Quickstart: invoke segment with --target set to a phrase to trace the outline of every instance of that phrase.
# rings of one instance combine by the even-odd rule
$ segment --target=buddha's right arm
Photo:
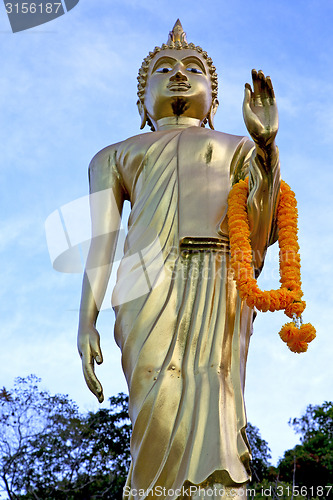
[[[99,335],[95,327],[99,311],[105,295],[111,271],[117,240],[120,225],[122,208],[125,197],[125,192],[114,161],[114,151],[109,152],[107,148],[96,155],[89,167],[90,197],[90,203],[92,230],[92,236],[83,281],[79,320],[78,343],[78,349],[81,357],[84,376],[89,389],[93,392],[100,402],[103,401],[103,394],[102,387],[94,372],[94,360],[99,364],[103,361]]]

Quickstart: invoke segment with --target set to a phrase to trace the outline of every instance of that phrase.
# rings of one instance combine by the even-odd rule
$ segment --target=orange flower
[[[309,323],[305,323],[307,324],[303,324],[300,329],[300,336],[301,340],[306,342],[309,343],[316,337],[316,331],[314,327]]]
[[[295,323],[286,323],[282,328],[279,334],[282,340],[287,343],[293,340],[297,334],[297,327],[293,324]]]
[[[306,305],[305,301],[296,301],[298,302],[294,302],[287,306],[285,310],[285,314],[289,317],[292,318],[293,314],[296,314],[297,317],[300,317],[302,313],[303,313],[306,306]]]
[[[272,312],[279,310],[280,304],[279,296],[278,295],[276,290],[272,290],[268,293],[270,293],[270,306],[269,310]]]
[[[306,352],[308,347],[309,342],[310,342],[314,339],[316,335],[314,327],[309,323],[303,325],[299,328],[294,325],[294,323],[286,323],[282,328],[280,332],[280,336],[283,341],[287,343],[287,345],[292,352],[299,353]]]
[[[298,339],[294,339],[287,343],[287,344],[289,348],[292,352],[299,353],[306,352],[308,348],[308,343],[300,340]]]
[[[245,300],[248,306],[264,312],[268,311],[285,310],[285,314],[291,318],[294,313],[299,318],[305,308],[305,302],[301,300],[303,294],[301,290],[300,263],[299,247],[297,233],[298,229],[297,224],[298,215],[295,195],[286,182],[281,181],[280,198],[277,210],[277,222],[279,233],[280,288],[276,290],[261,291],[258,286],[253,272],[249,222],[247,212],[248,178],[235,184],[230,192],[228,202],[228,217],[230,244],[231,266],[234,272],[234,277],[240,297]],[[280,332],[281,339],[285,341],[292,352],[305,352],[309,342],[315,338],[315,330],[311,324],[302,325],[300,329],[293,323],[287,323]]]

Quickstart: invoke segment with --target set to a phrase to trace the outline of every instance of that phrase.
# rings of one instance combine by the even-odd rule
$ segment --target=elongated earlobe
[[[138,99],[137,104],[139,113],[141,118],[141,122],[140,129],[142,130],[145,126],[147,122],[147,113],[144,104],[139,100]]]
[[[214,117],[218,107],[219,103],[220,102],[216,99],[213,100],[215,101],[213,101],[209,112],[207,116],[208,120],[209,127],[213,130],[214,130],[214,124],[213,126]]]

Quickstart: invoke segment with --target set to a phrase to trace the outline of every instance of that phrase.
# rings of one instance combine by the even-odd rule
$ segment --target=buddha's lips
[[[167,86],[168,89],[173,91],[182,90],[187,90],[191,88],[191,86],[189,83],[185,82],[170,82]]]

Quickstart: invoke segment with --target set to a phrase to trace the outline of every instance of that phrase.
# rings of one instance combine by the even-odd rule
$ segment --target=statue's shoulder
[[[98,168],[101,168],[107,164],[110,164],[116,157],[117,153],[120,148],[122,148],[122,144],[126,141],[120,141],[120,142],[113,144],[110,145],[104,148],[95,154],[90,163],[89,168],[90,170]]]
[[[111,186],[115,183],[122,185],[125,192],[129,191],[132,181],[131,181],[133,174],[132,170],[135,169],[135,160],[133,163],[133,158],[135,158],[144,152],[154,140],[154,133],[137,134],[125,140],[108,146],[99,151],[92,159],[89,165],[89,177],[90,185],[94,186],[94,190],[104,189]],[[132,163],[134,167],[131,168]]]
[[[97,166],[100,168],[107,163],[112,163],[117,164],[117,159],[124,154],[127,150],[147,144],[153,143],[156,138],[155,133],[149,132],[132,136],[124,140],[114,144],[109,145],[98,152],[92,159],[90,164],[90,168],[93,168]]]
[[[122,148],[123,141],[116,143],[108,146],[99,151],[92,159],[89,165],[88,174],[89,178],[90,188],[93,191],[98,191],[112,187],[114,183],[118,183],[123,184],[120,174],[117,167],[117,157],[119,149]]]
[[[207,135],[207,137],[210,137],[215,141],[222,144],[226,144],[233,145],[237,146],[239,143],[248,141],[251,142],[249,138],[245,136],[236,135],[209,129],[205,128],[201,128],[202,132],[203,133]]]
[[[207,128],[200,128],[194,129],[195,128],[189,130],[189,132],[193,130],[193,134],[190,140],[193,143],[194,147],[199,149],[206,148],[213,148],[217,154],[226,158],[230,157],[230,162],[233,157],[241,152],[242,154],[246,154],[253,149],[254,145],[252,141],[248,137],[244,136],[236,135],[209,129]]]

